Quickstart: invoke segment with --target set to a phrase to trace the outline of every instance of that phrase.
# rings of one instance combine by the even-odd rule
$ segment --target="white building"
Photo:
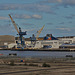
[[[17,44],[15,43],[10,43],[12,44],[8,44],[8,48],[17,48]]]

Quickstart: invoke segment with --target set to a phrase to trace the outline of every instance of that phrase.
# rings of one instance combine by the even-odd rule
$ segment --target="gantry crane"
[[[18,29],[16,24],[14,20],[13,19],[9,13],[9,16],[15,28],[18,33],[21,43],[21,47],[25,47],[25,44],[23,40],[23,35],[27,35],[26,32],[28,31],[22,32],[22,31],[20,27],[18,28],[20,29]]]
[[[38,38],[45,25],[43,25],[43,27],[38,31],[37,32],[36,40],[38,40]]]

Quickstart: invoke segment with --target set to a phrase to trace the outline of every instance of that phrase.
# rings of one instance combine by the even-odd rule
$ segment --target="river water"
[[[16,56],[23,57],[45,57],[58,58],[65,58],[67,54],[68,55],[73,55],[71,56],[75,57],[75,52],[66,52],[54,51],[16,51],[4,50],[0,50],[0,54],[4,54],[2,55],[7,56],[11,53],[16,53],[18,55]]]

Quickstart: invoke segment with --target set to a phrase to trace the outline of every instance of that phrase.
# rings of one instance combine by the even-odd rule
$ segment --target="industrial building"
[[[51,35],[48,34],[44,37],[39,37],[38,40],[33,40],[30,38],[25,38],[23,37],[26,47],[27,48],[49,48],[53,49],[64,48],[75,48],[75,37],[74,36],[72,37],[60,37],[56,38],[54,37],[50,34]],[[17,48],[18,46],[17,42],[20,43],[22,42],[19,40],[19,37],[15,37],[11,35],[1,35],[0,38],[0,48]],[[46,38],[46,36],[47,36],[47,37]],[[49,37],[50,36],[52,37]]]

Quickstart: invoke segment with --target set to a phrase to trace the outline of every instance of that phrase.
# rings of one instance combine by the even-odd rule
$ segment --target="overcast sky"
[[[12,14],[11,15],[18,26],[19,25],[22,29],[23,31],[27,31],[27,35],[24,37],[31,37],[32,34],[35,34],[35,36],[37,32],[44,24],[45,26],[43,30],[40,35],[41,36],[45,36],[47,34],[54,34],[52,35],[56,37],[63,36],[75,36],[75,0],[0,0],[0,35],[11,35],[18,36],[15,34],[17,34],[16,30],[15,30],[11,21],[8,15],[8,14]]]

